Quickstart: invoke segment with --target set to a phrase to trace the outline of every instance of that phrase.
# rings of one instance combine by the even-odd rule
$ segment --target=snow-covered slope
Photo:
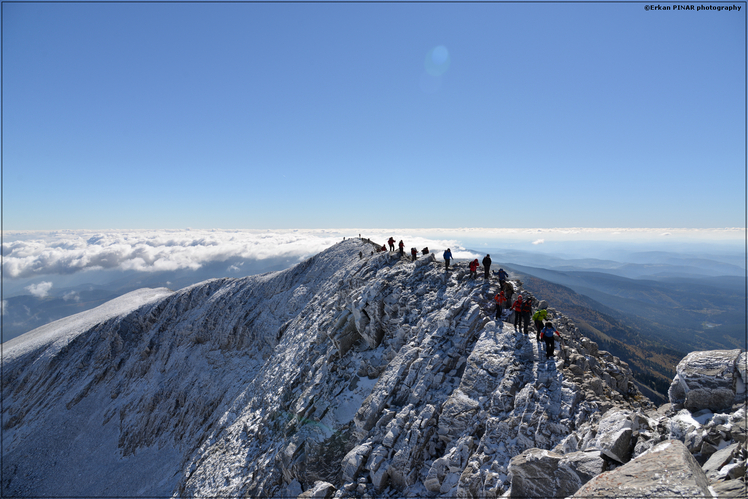
[[[3,494],[19,496],[190,496],[197,497],[294,496],[302,494],[442,496],[500,495],[511,487],[510,459],[531,448],[571,452],[597,448],[596,460],[621,459],[598,433],[598,423],[606,410],[645,410],[651,404],[636,391],[627,365],[582,337],[572,323],[551,309],[551,315],[566,339],[559,360],[545,360],[533,338],[492,317],[496,284],[470,279],[462,266],[448,273],[430,256],[414,262],[377,251],[369,242],[349,239],[286,271],[239,279],[214,279],[172,293],[167,290],[143,290],[80,317],[67,319],[21,336],[4,347],[3,396]]]

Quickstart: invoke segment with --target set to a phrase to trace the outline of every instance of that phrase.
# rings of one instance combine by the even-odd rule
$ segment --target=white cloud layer
[[[482,256],[466,250],[466,246],[475,246],[475,241],[488,241],[495,244],[508,241],[523,241],[527,244],[540,241],[609,240],[662,239],[664,233],[670,234],[667,239],[744,240],[745,229],[481,229],[464,229],[384,229],[286,230],[265,231],[249,230],[216,230],[100,231],[5,232],[2,248],[4,278],[31,278],[46,275],[64,275],[83,271],[109,269],[151,272],[166,270],[197,269],[209,263],[227,262],[227,269],[236,268],[239,260],[261,260],[269,258],[289,258],[301,260],[319,252],[346,237],[364,236],[383,244],[390,236],[405,242],[406,252],[413,246],[420,250],[427,246],[438,255],[449,246],[456,258],[473,258]],[[34,292],[37,296],[50,290],[39,283]]]
[[[42,276],[71,274],[82,271],[115,269],[148,272],[170,270],[197,269],[206,264],[216,262],[228,262],[227,269],[239,270],[235,260],[261,260],[269,258],[289,258],[301,260],[317,253],[346,237],[358,237],[352,231],[338,230],[294,231],[188,230],[162,230],[158,231],[120,231],[96,232],[78,231],[5,233],[5,239],[10,241],[2,245],[4,274],[6,278],[29,278]],[[390,236],[405,240],[407,248],[416,247],[420,250],[427,245],[437,251],[451,245],[456,256],[464,249],[454,240],[437,240],[419,236],[406,235],[403,231],[369,231],[361,236],[383,243]],[[38,296],[50,290],[40,284],[27,287],[30,292]]]
[[[39,283],[30,285],[25,288],[31,294],[39,298],[43,298],[47,296],[49,292],[53,285],[53,283],[44,281]]]

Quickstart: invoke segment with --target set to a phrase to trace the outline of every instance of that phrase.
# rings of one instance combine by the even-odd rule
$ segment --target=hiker
[[[515,331],[518,330],[518,322],[521,330],[522,324],[522,306],[523,298],[520,294],[517,299],[512,306],[512,310],[514,311],[514,325]]]
[[[418,258],[417,257],[418,252],[416,248],[411,248],[411,251],[412,261],[414,261]]]
[[[500,290],[498,294],[493,298],[497,303],[496,320],[500,319],[503,313],[504,305],[507,301],[504,291]]]
[[[382,246],[382,247],[378,249],[378,252],[386,252],[387,250],[385,245]]]
[[[536,329],[536,338],[538,342],[542,342],[541,332],[544,327],[544,322],[547,316],[548,312],[545,308],[536,311],[532,316]]]
[[[401,257],[404,256],[404,242],[401,240],[400,240],[398,245],[399,249],[399,252]]]
[[[522,316],[522,320],[524,323],[524,334],[529,335],[529,331],[528,330],[532,308],[532,296],[526,296],[522,304],[521,311]]]
[[[445,270],[448,270],[450,261],[453,257],[452,256],[451,250],[449,248],[443,253],[443,257],[445,260]]]
[[[430,248],[426,247],[424,249],[423,247],[422,254],[424,255],[429,254],[429,249]]]
[[[499,281],[500,286],[503,287],[505,282],[508,278],[508,274],[502,269],[504,268],[500,268],[498,273]]]
[[[395,239],[392,237],[390,237],[388,241],[389,246],[390,250],[390,251],[394,251],[394,247]]]
[[[363,258],[363,254],[361,250],[359,253],[360,260],[361,259]]]
[[[513,285],[509,282],[508,281],[504,284],[503,288],[505,292],[507,301],[507,303],[512,303],[512,298],[514,293],[514,289]]]
[[[470,277],[475,278],[477,278],[477,269],[479,265],[477,258],[472,261],[469,264],[470,273]]]
[[[542,331],[542,337],[546,344],[546,358],[550,358],[554,357],[554,346],[555,341],[554,334],[560,336],[558,332],[553,326],[551,322],[546,322],[544,327]]]
[[[490,277],[490,276],[489,272],[492,261],[489,254],[488,254],[483,258],[482,263],[484,267],[484,277],[487,281]]]

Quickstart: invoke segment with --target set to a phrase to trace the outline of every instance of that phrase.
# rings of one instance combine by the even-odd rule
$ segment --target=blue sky
[[[217,228],[256,229],[363,227],[745,227],[745,76],[746,4],[738,11],[646,11],[643,3],[338,4],[54,3],[3,3],[3,222],[5,230]]]

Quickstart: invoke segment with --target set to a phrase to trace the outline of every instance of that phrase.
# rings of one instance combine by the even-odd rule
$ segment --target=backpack
[[[552,338],[554,334],[555,330],[547,327],[545,327],[542,332],[544,337],[547,338]]]

